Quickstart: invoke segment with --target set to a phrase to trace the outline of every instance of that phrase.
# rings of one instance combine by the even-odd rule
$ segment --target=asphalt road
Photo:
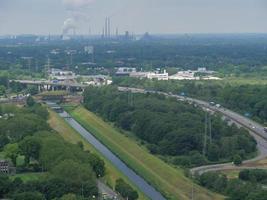
[[[120,199],[116,193],[105,184],[102,182],[98,180],[97,183],[98,188],[102,198],[105,199],[111,199],[116,200]]]
[[[246,128],[249,132],[255,139],[257,142],[257,146],[259,154],[254,158],[243,162],[243,165],[239,166],[236,166],[231,163],[220,164],[212,165],[208,165],[194,168],[190,169],[192,174],[201,174],[210,171],[217,171],[235,169],[246,169],[252,167],[246,167],[245,164],[252,163],[256,161],[261,160],[267,157],[267,134],[264,130],[264,127],[256,122],[228,109],[220,107],[220,108],[215,106],[211,106],[209,102],[207,102],[200,100],[177,95],[174,95],[170,93],[166,93],[157,91],[148,91],[143,89],[133,88],[122,87],[118,87],[118,90],[123,92],[142,93],[154,93],[161,94],[166,96],[175,98],[179,101],[185,101],[193,103],[201,107],[210,111],[221,113],[224,117],[230,119],[231,122],[236,124],[238,127],[242,127]]]

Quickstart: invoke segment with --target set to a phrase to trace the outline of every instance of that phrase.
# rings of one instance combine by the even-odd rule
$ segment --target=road
[[[98,180],[97,183],[98,188],[99,192],[104,199],[119,199],[118,195],[111,189],[105,184],[102,182]]]
[[[254,137],[257,142],[257,146],[259,153],[255,158],[248,160],[244,161],[241,166],[236,166],[231,163],[220,164],[203,166],[191,169],[191,174],[201,174],[210,171],[217,171],[235,169],[247,169],[252,168],[246,165],[263,159],[267,157],[267,134],[264,130],[264,127],[256,122],[228,109],[214,106],[211,106],[209,102],[207,102],[200,100],[186,97],[178,95],[174,95],[170,93],[166,93],[157,91],[149,91],[142,89],[136,88],[118,87],[118,90],[123,92],[142,93],[154,93],[161,94],[166,96],[175,98],[179,101],[184,101],[193,103],[207,110],[207,109],[214,112],[221,113],[224,117],[229,119],[239,127],[243,127],[247,129],[252,136]]]
[[[80,125],[77,121],[70,117],[68,113],[64,112],[59,114],[62,118],[64,118],[67,123],[72,127],[83,137],[92,145],[107,159],[133,183],[149,198],[153,200],[166,200],[155,188],[146,182],[143,178],[138,175],[122,161],[105,146],[100,142],[90,133]]]

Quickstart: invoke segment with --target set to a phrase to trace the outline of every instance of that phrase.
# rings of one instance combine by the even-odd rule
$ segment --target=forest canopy
[[[211,136],[207,140],[208,145],[205,149],[204,144],[205,122],[205,113],[202,109],[184,102],[178,102],[174,99],[159,95],[151,94],[135,94],[118,92],[115,87],[96,88],[90,87],[84,91],[84,101],[86,108],[101,115],[104,119],[108,120],[124,130],[129,131],[136,135],[140,140],[144,142],[151,153],[161,155],[172,157],[174,163],[179,165],[188,166],[200,165],[211,162],[217,162],[223,160],[231,160],[236,154],[244,158],[256,151],[256,142],[248,133],[245,129],[236,127],[235,125],[228,125],[227,122],[223,121],[219,115],[211,115]]]

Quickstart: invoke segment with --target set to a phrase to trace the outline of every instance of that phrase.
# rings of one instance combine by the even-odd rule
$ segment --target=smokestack
[[[111,25],[110,18],[108,18],[108,38],[112,37],[111,36]]]
[[[119,31],[117,26],[116,31],[116,37],[117,39],[119,35]]]
[[[107,34],[108,24],[108,18],[105,18],[105,35],[104,33],[105,37],[106,38],[107,38]]]
[[[106,37],[105,36],[105,28],[103,26],[102,33],[102,38]]]

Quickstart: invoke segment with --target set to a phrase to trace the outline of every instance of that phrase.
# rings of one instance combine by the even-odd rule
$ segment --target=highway
[[[135,88],[122,87],[118,87],[118,90],[122,92],[143,93],[143,94],[148,93],[152,93],[161,94],[166,96],[175,98],[179,101],[184,101],[193,103],[207,110],[215,112],[220,113],[226,118],[230,119],[232,123],[235,123],[238,127],[242,127],[246,128],[249,132],[255,139],[257,142],[258,154],[255,158],[248,160],[244,161],[241,166],[236,166],[231,163],[220,164],[203,166],[191,169],[191,174],[201,174],[210,171],[216,171],[236,169],[252,168],[245,165],[256,161],[261,160],[267,157],[267,134],[264,130],[264,127],[256,122],[228,109],[220,107],[212,106],[207,102],[200,100],[186,97],[169,93],[162,92],[156,91],[148,91],[143,89]]]
[[[92,145],[107,159],[121,172],[133,183],[149,198],[153,200],[166,200],[156,189],[145,181],[142,177],[137,174],[122,161],[113,153],[105,146],[100,142],[90,133],[85,129],[75,120],[71,117],[70,117],[68,113],[64,112],[59,114],[62,118],[64,118],[67,123],[72,127],[84,138]]]

